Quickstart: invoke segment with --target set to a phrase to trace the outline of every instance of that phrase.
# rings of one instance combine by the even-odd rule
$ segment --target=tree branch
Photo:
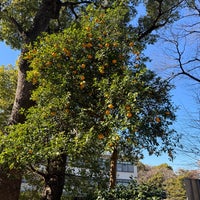
[[[176,48],[178,55],[177,61],[178,61],[179,66],[181,70],[181,72],[176,75],[178,75],[183,74],[181,75],[185,75],[194,80],[200,83],[200,79],[194,76],[186,71],[185,72],[184,65],[182,62],[182,57],[184,50],[182,53],[179,48],[178,41],[176,44]],[[184,64],[186,64],[190,63],[196,60],[200,60],[197,58],[194,60],[189,60],[189,61]]]
[[[30,169],[35,173],[36,173],[44,178],[46,177],[46,174],[42,172],[41,171],[36,169],[31,165],[30,164]]]
[[[66,1],[68,2],[64,2],[62,3],[61,1],[61,6],[68,7],[70,6],[74,6],[82,4],[89,4],[94,2],[90,1],[84,1],[78,2],[74,2]]]
[[[154,20],[151,25],[147,30],[142,33],[139,34],[138,41],[140,41],[153,32],[153,31],[158,29],[164,26],[169,22],[170,16],[168,18],[167,17],[163,23],[159,23],[159,21],[165,14],[169,13],[171,14],[177,7],[177,6],[181,4],[181,2],[180,2],[177,4],[173,6],[169,9],[164,11],[162,9],[162,4],[163,0],[159,1],[158,12],[158,14]]]

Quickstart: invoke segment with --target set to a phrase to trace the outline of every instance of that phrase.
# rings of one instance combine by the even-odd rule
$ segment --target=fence
[[[186,192],[188,200],[200,200],[200,180],[198,179],[191,179],[187,178],[189,179],[185,179],[185,182]]]

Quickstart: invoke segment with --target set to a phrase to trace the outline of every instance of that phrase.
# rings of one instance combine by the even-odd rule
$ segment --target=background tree
[[[1,66],[0,69],[0,129],[1,133],[4,129],[3,128],[7,125],[7,121],[9,117],[9,115],[11,111],[15,93],[17,80],[17,72],[15,68],[11,66],[5,67],[6,66]]]
[[[183,13],[180,20],[176,23],[176,27],[172,26],[171,31],[171,33],[164,40],[170,44],[170,48],[168,47],[169,51],[168,54],[174,59],[174,63],[172,60],[172,66],[170,66],[170,70],[171,68],[173,73],[172,78],[182,75],[198,83],[200,82],[199,71],[199,60],[200,62],[199,53],[199,43],[197,42],[199,37],[200,37],[199,24],[199,20],[200,6],[199,1],[186,1],[186,7],[183,9]]]
[[[163,39],[166,43],[165,49],[167,54],[167,62],[165,65],[165,72],[168,72],[168,77],[174,82],[181,79],[187,81],[187,86],[189,87],[189,91],[193,93],[188,95],[193,95],[196,100],[192,105],[189,101],[185,108],[186,121],[188,122],[187,126],[182,132],[181,148],[178,149],[178,152],[191,159],[193,167],[198,166],[197,162],[199,158],[199,143],[200,141],[198,136],[200,128],[199,119],[199,82],[200,84],[199,67],[200,60],[199,53],[199,43],[198,41],[200,36],[199,25],[199,16],[200,6],[199,1],[185,1],[185,7],[182,12],[180,20],[179,20],[171,27],[171,31],[162,35],[168,35]],[[196,111],[195,108],[191,109],[191,107],[196,107]]]
[[[14,48],[20,48],[22,53],[20,57],[18,69],[18,81],[15,100],[9,122],[11,124],[23,123],[25,119],[24,114],[19,111],[23,108],[25,110],[35,104],[30,98],[32,89],[34,88],[32,83],[26,81],[26,73],[29,69],[29,64],[24,56],[27,52],[27,45],[33,43],[39,35],[43,32],[53,33],[70,26],[71,22],[79,16],[79,10],[84,9],[84,5],[93,1],[81,1],[65,2],[57,0],[49,1],[50,0],[36,1],[7,1],[1,0],[1,14],[0,12],[1,19],[1,39]],[[176,9],[182,1],[174,1],[170,4],[167,4],[162,1],[145,1],[145,5],[147,13],[145,17],[141,17],[139,21],[139,26],[135,27],[135,31],[138,35],[137,40],[144,42],[152,42],[152,38],[148,35],[154,30],[163,26],[169,22],[172,22],[175,16],[177,16]],[[4,174],[5,170],[1,170],[2,183],[3,187],[0,193],[2,195],[1,199],[7,198],[8,199],[17,198],[20,185],[21,175],[17,179],[10,179]],[[135,13],[135,7],[138,2],[136,1],[130,1],[130,5],[133,9],[133,13]],[[14,185],[16,189],[9,188]],[[15,172],[15,178],[17,174],[21,174]],[[94,2],[98,4],[98,0]],[[12,181],[16,181],[13,184]]]

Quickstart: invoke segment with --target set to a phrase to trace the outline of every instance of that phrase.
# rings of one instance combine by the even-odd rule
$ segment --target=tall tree
[[[27,72],[31,69],[29,68],[30,62],[25,58],[28,51],[27,47],[35,41],[38,36],[43,32],[51,33],[60,31],[70,26],[72,22],[78,18],[81,10],[84,10],[84,6],[93,2],[98,7],[98,1],[64,1],[56,0],[26,1],[7,1],[1,0],[0,14],[1,32],[0,38],[12,47],[15,48],[21,49],[21,55],[19,60],[18,73],[18,81],[15,99],[9,122],[10,125],[14,124],[23,123],[25,122],[25,117],[21,109],[26,110],[36,103],[30,98],[32,90],[37,86],[26,80]],[[146,17],[139,17],[139,26],[133,27],[136,34],[135,39],[145,45],[145,42],[152,42],[154,38],[150,36],[151,32],[165,25],[169,22],[172,22],[177,15],[176,8],[180,5],[181,1],[172,1],[166,4],[165,1],[143,1],[146,8]],[[21,175],[17,178],[16,176],[21,173],[16,173],[14,178],[5,174],[5,169],[2,168],[1,173],[2,180],[0,190],[0,199],[17,199],[18,197],[21,179]],[[128,3],[134,15],[136,11],[135,8],[138,2],[136,1],[123,1]],[[111,1],[108,5],[99,5],[102,7],[112,7],[112,3],[120,3],[117,1]],[[136,17],[133,15],[129,17]]]
[[[38,87],[33,92],[31,98],[37,104],[28,110],[25,123],[12,126],[9,130],[9,136],[3,137],[4,147],[1,156],[11,168],[20,164],[28,167],[42,176],[45,181],[45,187],[42,199],[59,199],[62,194],[65,176],[66,158],[87,157],[91,160],[93,155],[101,155],[106,151],[111,151],[111,175],[110,188],[115,186],[115,169],[118,155],[125,159],[140,157],[144,148],[148,150],[150,154],[167,151],[171,157],[173,149],[173,130],[168,129],[175,117],[173,107],[168,93],[171,87],[167,82],[162,80],[144,66],[145,57],[141,53],[143,46],[136,40],[137,36],[133,31],[134,27],[127,26],[128,21],[129,7],[124,3],[114,3],[111,9],[97,9],[95,5],[90,5],[77,21],[60,33],[48,35],[44,33],[23,57],[32,69],[27,73],[29,82]],[[161,140],[163,145],[159,145],[158,140]],[[43,165],[42,171],[38,168]],[[13,154],[17,156],[13,160]]]

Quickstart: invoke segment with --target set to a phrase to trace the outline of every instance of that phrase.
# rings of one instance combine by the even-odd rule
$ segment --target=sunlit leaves
[[[8,121],[9,114],[12,108],[12,105],[14,101],[14,97],[16,88],[17,76],[17,70],[10,66],[6,67],[5,66],[1,66],[0,69],[0,130],[3,130],[3,128],[7,123],[7,119]]]

